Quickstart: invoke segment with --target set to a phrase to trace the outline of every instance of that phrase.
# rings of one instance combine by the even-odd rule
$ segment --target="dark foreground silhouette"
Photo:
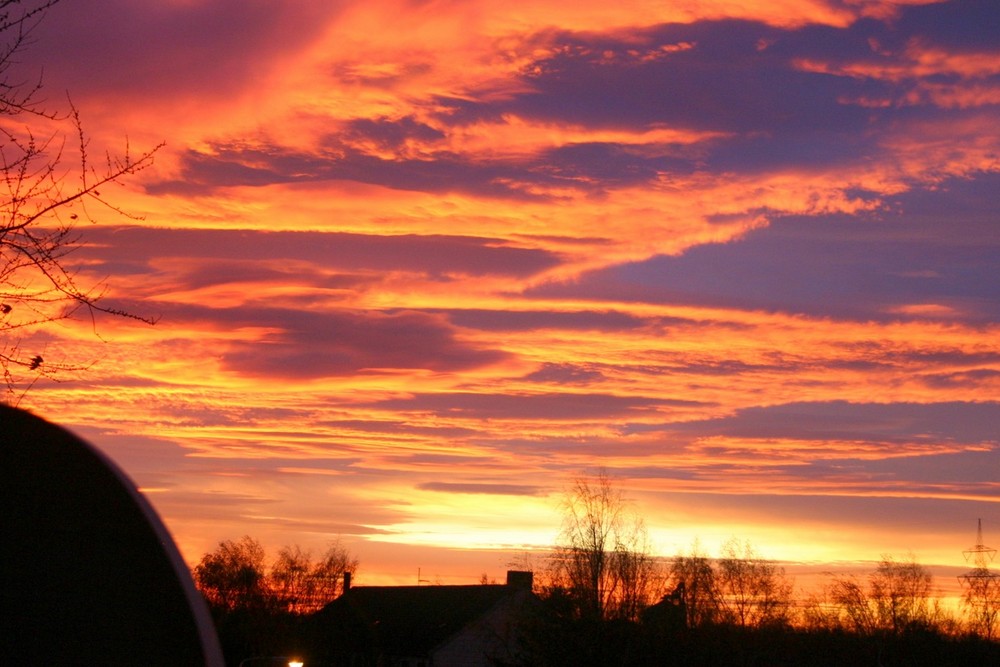
[[[211,619],[173,542],[159,518],[127,477],[98,451],[69,432],[21,410],[0,405],[0,494],[3,509],[0,521],[0,664],[63,665],[223,665]]]
[[[664,607],[654,606],[640,621],[610,620],[580,617],[564,594],[548,592],[517,597],[501,595],[504,585],[355,587],[317,613],[296,615],[280,609],[252,608],[219,612],[217,621],[229,664],[236,667],[243,659],[258,655],[296,655],[308,667],[377,667],[381,665],[432,665],[436,667],[771,667],[832,667],[866,665],[885,667],[959,667],[1000,664],[1000,643],[969,635],[953,635],[933,627],[912,627],[898,633],[863,635],[839,629],[804,629],[787,625],[749,629],[719,622],[689,629],[669,599]]]

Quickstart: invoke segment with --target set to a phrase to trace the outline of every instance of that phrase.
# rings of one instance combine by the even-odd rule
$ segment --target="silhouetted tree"
[[[106,198],[105,188],[150,166],[157,149],[135,156],[127,148],[122,156],[106,155],[98,167],[89,160],[88,145],[77,110],[69,103],[70,113],[61,114],[44,107],[40,98],[41,80],[23,80],[12,72],[20,53],[29,45],[31,32],[57,0],[0,0],[0,191],[0,363],[7,390],[7,398],[11,398],[22,375],[35,377],[72,369],[72,365],[45,359],[37,351],[22,348],[23,336],[40,326],[69,317],[81,309],[92,315],[98,312],[152,321],[99,303],[103,290],[101,286],[80,284],[78,277],[65,263],[68,254],[79,245],[73,228],[79,219],[92,220],[95,207],[126,215]],[[73,153],[74,169],[63,167],[67,153]],[[67,179],[75,170],[76,179]]]
[[[883,558],[870,580],[870,586],[881,624],[896,632],[917,626],[928,627],[933,625],[934,617],[932,601],[932,576],[929,570],[916,562],[912,556],[909,561],[897,561],[888,556]]]
[[[259,542],[248,535],[237,541],[228,540],[221,542],[215,551],[205,554],[193,572],[196,584],[212,607],[223,612],[271,607],[275,606],[276,597],[267,576],[264,547]]]
[[[717,619],[719,604],[715,570],[709,557],[700,551],[697,543],[692,548],[690,554],[678,556],[673,560],[670,570],[671,579],[676,591],[679,585],[685,608],[687,626],[692,628],[710,624]]]
[[[846,624],[859,634],[868,635],[884,632],[896,634],[908,629],[932,627],[938,619],[938,607],[932,600],[932,577],[929,571],[912,558],[908,561],[898,561],[890,556],[884,556],[875,571],[869,575],[866,588],[856,577],[835,578],[831,591],[831,598],[838,607]]]
[[[273,585],[275,596],[283,606],[294,612],[299,612],[310,606],[312,597],[312,565],[310,555],[296,544],[292,547],[284,547],[279,550],[278,556],[271,570],[271,581]]]
[[[843,630],[843,626],[839,617],[839,610],[836,604],[831,601],[831,593],[832,585],[823,585],[812,591],[799,601],[799,612],[796,619],[799,626],[803,631],[817,633],[828,633]]]
[[[647,536],[644,524],[624,497],[623,492],[614,486],[606,473],[602,471],[594,479],[578,478],[563,497],[563,526],[553,559],[553,580],[569,592],[581,617],[596,619],[617,618],[634,620],[658,591],[659,577],[656,563],[649,553]]]
[[[963,578],[964,588],[962,596],[962,601],[969,623],[969,629],[974,633],[986,639],[992,639],[997,635],[998,622],[1000,622],[1000,576],[988,571],[978,572],[973,571]]]
[[[337,597],[342,591],[344,573],[355,574],[359,561],[338,542],[332,543],[316,561],[311,554],[297,545],[282,547],[272,565],[268,567],[265,550],[259,541],[249,536],[244,536],[238,541],[222,541],[213,552],[205,553],[193,572],[195,582],[212,607],[224,612],[246,609],[272,609],[295,614],[306,613],[317,610]]]
[[[870,635],[879,630],[878,616],[876,606],[864,586],[854,575],[836,579],[831,588],[831,600],[836,604],[848,627],[859,634]]]
[[[642,611],[658,598],[664,589],[664,578],[661,567],[652,554],[645,531],[637,535],[637,541],[630,545],[620,544],[616,546],[611,562],[612,576],[615,583],[616,596],[609,611],[612,618],[633,621],[639,619]]]
[[[309,553],[298,546],[283,547],[270,568],[263,545],[248,535],[236,541],[222,541],[215,550],[204,555],[193,571],[195,582],[209,603],[227,662],[234,664],[252,656],[284,655],[300,643],[304,618],[335,598],[341,590],[344,572],[356,572],[358,561],[336,541],[315,561]]]
[[[280,606],[292,613],[305,613],[316,611],[336,598],[343,590],[343,581],[345,573],[355,574],[359,561],[338,543],[332,543],[317,561],[313,561],[310,553],[301,549],[298,545],[281,549],[270,573],[271,585]]]
[[[732,539],[723,546],[722,554],[717,563],[716,581],[720,620],[742,628],[755,627],[780,626],[787,624],[789,620],[792,586],[786,577],[783,569],[760,557],[750,543]]]

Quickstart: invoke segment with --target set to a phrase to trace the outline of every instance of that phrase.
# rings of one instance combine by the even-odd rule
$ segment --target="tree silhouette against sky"
[[[67,260],[80,241],[76,226],[79,221],[92,221],[99,210],[132,217],[110,201],[104,189],[149,167],[159,146],[135,156],[127,144],[120,155],[105,154],[101,160],[92,160],[80,115],[67,96],[68,112],[47,107],[39,72],[32,75],[15,71],[19,54],[31,44],[31,34],[58,0],[31,3],[3,0],[0,4],[0,202],[0,364],[7,389],[6,398],[15,402],[41,376],[51,376],[80,367],[86,360],[54,361],[45,359],[39,350],[26,342],[29,336],[45,325],[79,314],[92,317],[99,313],[138,319],[151,323],[151,319],[100,304],[106,286],[82,281]]]

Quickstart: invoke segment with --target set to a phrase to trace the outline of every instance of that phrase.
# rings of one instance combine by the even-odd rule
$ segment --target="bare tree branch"
[[[52,378],[84,366],[46,361],[40,352],[23,348],[24,337],[40,327],[75,316],[82,308],[93,320],[99,313],[154,324],[156,319],[99,303],[107,290],[102,282],[86,284],[67,263],[67,257],[81,245],[74,226],[81,220],[95,222],[88,201],[117,215],[137,219],[109,201],[101,191],[149,168],[162,144],[134,156],[126,139],[124,154],[114,156],[108,153],[100,170],[89,158],[87,141],[79,111],[68,98],[68,113],[60,113],[44,106],[40,96],[42,81],[19,82],[11,78],[17,55],[30,44],[30,34],[57,0],[23,3],[16,0],[0,0],[0,61],[0,362],[7,390],[7,400],[20,396],[41,377]],[[65,166],[66,144],[70,136],[78,156],[75,167]],[[31,125],[34,120],[43,122],[51,134],[39,137]],[[79,176],[74,185],[69,178],[74,172]]]

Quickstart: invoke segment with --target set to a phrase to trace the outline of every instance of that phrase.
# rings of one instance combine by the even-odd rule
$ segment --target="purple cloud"
[[[610,311],[600,312],[591,311],[559,312],[534,310],[524,311],[509,311],[474,309],[451,309],[439,311],[447,314],[449,321],[458,326],[491,331],[528,331],[540,329],[556,329],[570,331],[585,331],[589,330],[610,331],[626,331],[652,325],[662,325],[668,322],[661,318],[647,320],[627,313]],[[683,319],[669,322],[683,322]]]
[[[235,311],[228,314],[246,326],[277,327],[278,332],[266,335],[260,341],[231,343],[221,357],[224,368],[244,374],[294,378],[316,378],[395,369],[426,369],[455,372],[497,363],[506,358],[506,354],[497,350],[481,349],[457,340],[452,330],[438,318],[417,312],[408,311],[392,313],[345,311],[322,313],[271,309],[258,311]],[[217,321],[223,312],[201,312]]]
[[[333,232],[295,232],[240,230],[159,229],[135,227],[94,227],[85,230],[84,241],[91,246],[79,253],[89,259],[100,259],[115,263],[107,268],[117,273],[123,269],[125,274],[140,272],[153,260],[173,257],[207,259],[228,264],[217,276],[211,274],[218,269],[200,267],[192,278],[196,284],[209,284],[213,281],[224,282],[256,276],[262,282],[274,276],[275,267],[260,265],[264,261],[293,260],[312,263],[322,268],[356,272],[412,271],[433,276],[458,275],[493,275],[528,276],[558,266],[561,258],[546,250],[518,247],[500,239],[442,235],[410,235],[382,236]],[[348,281],[364,279],[357,276],[337,278]],[[127,258],[128,267],[123,266],[121,258]]]
[[[908,72],[907,45],[915,39],[957,50],[947,22],[935,23],[936,12],[954,12],[950,2],[947,10],[904,6],[897,22],[860,21],[846,27],[817,26],[783,29],[750,21],[722,20],[652,26],[624,34],[549,32],[523,36],[523,51],[543,54],[525,66],[520,78],[526,90],[503,97],[473,87],[431,100],[440,111],[434,125],[412,117],[330,120],[335,129],[316,151],[307,152],[264,143],[249,148],[244,141],[214,141],[211,152],[191,150],[184,154],[182,177],[149,185],[150,193],[207,193],[218,187],[348,179],[403,190],[440,193],[453,192],[512,199],[538,199],[544,196],[517,186],[524,183],[596,195],[611,189],[654,183],[666,175],[776,171],[821,165],[866,168],[886,152],[886,139],[908,123],[961,121],[969,111],[908,101],[931,76],[914,73],[891,78],[839,73],[837,67],[863,66]],[[499,123],[507,114],[546,123],[638,130],[672,127],[729,133],[694,145],[659,145],[646,148],[610,142],[572,143],[501,161],[450,152],[444,140],[451,126],[486,120]],[[428,145],[418,160],[398,150],[411,139]],[[954,13],[977,15],[987,21],[997,11],[973,2],[974,7]],[[829,70],[803,68],[803,60],[825,63]],[[983,38],[979,47],[1000,53],[996,45]],[[366,151],[370,145],[381,147],[378,155]],[[401,153],[386,159],[386,149]]]
[[[525,376],[525,380],[547,385],[582,386],[598,383],[605,379],[604,373],[584,365],[561,363],[545,363],[540,369]]]
[[[139,95],[167,101],[195,97],[203,99],[224,98],[240,91],[285,56],[290,56],[320,35],[330,19],[338,14],[343,2],[275,4],[266,0],[215,0],[211,2],[163,2],[147,0],[96,0],[87,3],[63,2],[48,11],[41,26],[33,33],[26,69],[34,61],[44,62],[46,88],[60,92],[67,89],[86,111],[88,99],[103,100]]]
[[[663,427],[674,432],[698,436],[717,435],[751,439],[787,438],[803,440],[861,440],[873,442],[916,442],[971,445],[1000,443],[995,427],[1000,415],[1000,402],[955,402],[924,404],[910,403],[852,403],[844,401],[792,403],[774,406],[744,409],[729,417],[670,424]]]
[[[466,483],[432,482],[417,484],[418,489],[445,493],[529,496],[543,495],[546,491],[537,486],[508,484],[470,482]]]
[[[189,149],[182,157],[183,170],[179,179],[150,183],[146,189],[151,194],[176,194],[194,196],[209,193],[218,188],[236,186],[259,186],[290,183],[347,180],[407,191],[442,193],[464,193],[478,196],[523,200],[540,200],[545,197],[515,186],[524,182],[572,187],[576,182],[554,173],[547,174],[533,169],[534,163],[494,162],[480,160],[445,151],[434,153],[432,157],[418,159],[402,157],[391,159],[365,153],[335,136],[330,138],[325,151],[321,153],[308,153],[271,145],[248,148],[239,144],[214,144],[211,154]]]
[[[677,399],[666,399],[638,396],[619,396],[596,393],[483,394],[463,392],[454,392],[446,394],[419,394],[410,398],[388,399],[366,404],[370,407],[383,410],[414,412],[431,412],[436,414],[478,419],[499,419],[586,420],[604,419],[632,414],[651,414],[662,408],[704,406],[702,402]]]
[[[1000,284],[994,279],[1000,272],[1000,241],[992,217],[997,208],[993,194],[1000,188],[1000,174],[983,174],[971,179],[952,179],[933,191],[915,191],[897,196],[887,204],[892,211],[860,216],[779,217],[769,226],[731,243],[697,246],[678,256],[660,256],[591,273],[575,284],[542,286],[529,293],[533,296],[696,304],[708,306],[779,311],[854,319],[888,320],[924,316],[904,310],[909,305],[931,304],[953,308],[947,317],[974,323],[1000,322]]]

